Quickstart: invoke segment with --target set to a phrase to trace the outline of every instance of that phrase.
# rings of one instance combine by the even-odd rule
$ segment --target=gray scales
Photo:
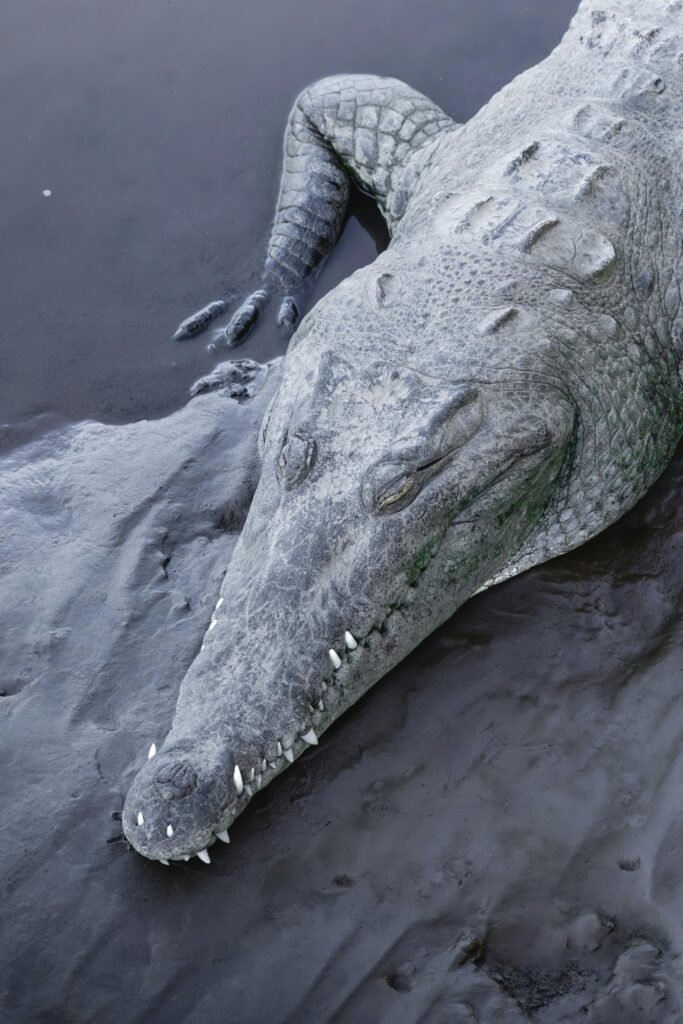
[[[467,124],[457,125],[428,99],[397,80],[358,75],[330,77],[306,89],[296,101],[286,130],[282,181],[263,280],[218,334],[214,344],[239,344],[271,299],[283,328],[294,329],[306,289],[340,234],[352,181],[375,197],[392,234],[387,250],[324,297],[296,328],[285,357],[264,371],[251,362],[221,364],[195,390],[226,386],[243,397],[269,374],[280,379],[261,428],[251,506],[200,650],[182,682],[171,730],[136,776],[124,806],[123,830],[136,851],[163,862],[207,854],[256,792],[274,779],[353,703],[476,592],[582,544],[631,508],[665,468],[683,431],[681,300],[683,209],[678,167],[683,146],[683,2],[615,0],[608,7],[585,0],[560,45],[545,61],[514,80]],[[175,336],[190,338],[226,311],[219,301],[185,321]]]

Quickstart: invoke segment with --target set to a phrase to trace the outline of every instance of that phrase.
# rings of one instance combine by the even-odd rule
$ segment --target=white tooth
[[[159,862],[164,865],[167,866],[169,866],[169,861],[163,858],[159,858]]]
[[[152,743],[149,750],[148,755],[148,760],[153,758],[156,755],[157,751],[156,744]]]
[[[220,832],[216,833],[216,838],[223,842],[227,844],[230,842],[229,835],[227,829]]]
[[[329,688],[324,680],[322,682],[322,692],[324,693]]]
[[[214,619],[212,619],[208,631],[211,631],[216,625],[216,620]]]
[[[197,857],[205,863],[210,864],[211,862],[209,854],[207,849],[203,849],[197,853]]]
[[[304,742],[310,745],[318,745],[318,739],[316,734],[314,730],[310,729],[305,735],[301,737]]]
[[[142,812],[139,811],[137,815],[137,822],[138,826],[142,826],[144,823],[144,818]]]
[[[256,776],[255,783],[256,788],[258,791],[261,787],[262,783],[262,776],[263,775],[259,774]]]
[[[349,650],[354,650],[358,647],[357,642],[353,636],[349,631],[345,631],[344,637],[346,645]]]
[[[342,663],[340,657],[334,649],[330,649],[328,653],[331,661],[335,669],[336,670],[340,668]]]
[[[224,602],[224,598],[220,597],[216,605],[216,610],[217,610],[221,607]]]
[[[253,783],[255,775],[255,770],[253,766],[250,771],[249,777],[249,781]]]
[[[234,772],[233,776],[237,794],[238,796],[242,793],[243,789],[243,782],[241,772],[239,766],[235,764]]]
[[[166,833],[169,838],[173,837],[174,832],[173,828],[171,824],[168,824],[166,829]]]
[[[311,703],[309,703],[308,708],[311,714],[312,714],[315,712],[315,708],[313,704]]]
[[[292,748],[288,748],[283,751],[285,758],[292,764],[294,760],[294,754]]]
[[[282,744],[279,740],[277,743],[277,755],[278,757],[282,756],[283,752]]]
[[[246,793],[250,799],[253,795],[253,790],[251,784],[246,784],[245,789]]]
[[[265,771],[267,767],[267,763],[266,759],[263,759],[261,765],[261,771],[263,772]]]
[[[324,710],[324,704],[322,698],[318,703],[317,707],[319,711],[323,712]]]
[[[275,769],[276,767],[276,763],[274,762],[268,762],[268,766],[272,769]]]
[[[189,855],[185,855],[184,854],[183,859],[185,862],[189,862],[190,858],[190,856]]]

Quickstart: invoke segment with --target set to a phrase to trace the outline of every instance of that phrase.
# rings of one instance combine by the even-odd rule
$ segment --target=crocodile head
[[[138,851],[152,859],[208,858],[206,850],[244,808],[251,795],[281,772],[365,691],[508,563],[543,514],[566,456],[573,430],[574,407],[554,389],[544,385],[433,378],[417,369],[372,361],[359,369],[310,334],[288,354],[283,379],[261,429],[262,476],[204,642],[183,683],[172,728],[163,745],[138,774],[127,798],[123,818],[125,834]]]

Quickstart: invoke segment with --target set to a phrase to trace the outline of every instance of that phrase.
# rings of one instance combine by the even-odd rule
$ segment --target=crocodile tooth
[[[217,602],[216,607],[215,605],[217,611],[220,607],[221,607],[224,602],[224,598],[220,597]]]
[[[324,710],[324,704],[322,699],[318,702],[317,709],[321,712],[325,711]]]
[[[283,752],[283,750],[281,742],[278,739],[277,744],[277,755],[278,757],[282,756]]]
[[[253,792],[252,785],[248,783],[245,787],[245,791],[250,799],[253,795]]]
[[[267,766],[267,762],[265,758],[264,758],[261,763],[261,771],[263,772],[266,770]]]
[[[141,811],[139,811],[137,815],[137,822],[138,826],[142,826],[144,823],[144,819],[143,815]]]
[[[153,758],[156,755],[157,751],[156,744],[152,743],[149,749],[148,756],[148,760]]]
[[[166,829],[166,833],[169,838],[173,837],[174,832],[173,828],[171,824],[168,824]]]
[[[292,764],[294,760],[294,754],[292,748],[288,748],[283,751],[285,758]]]
[[[239,767],[236,763],[234,770],[233,776],[237,794],[238,796],[242,794],[243,788],[243,782],[241,772]]]
[[[340,668],[342,664],[340,657],[334,649],[330,649],[328,653],[331,661],[335,669],[336,670]]]
[[[213,630],[213,629],[216,625],[216,621],[217,620],[213,619],[210,624],[208,630],[209,631]]]
[[[196,856],[205,863],[210,864],[211,862],[209,854],[206,848],[197,853]]]
[[[310,729],[305,735],[301,737],[304,742],[310,745],[318,745],[318,739],[316,734],[314,730]]]
[[[159,858],[159,863],[160,863],[166,866],[169,866],[169,861],[163,858]]]
[[[358,647],[357,642],[351,633],[347,630],[344,635],[346,645],[349,650],[354,650]]]
[[[322,683],[321,687],[323,694],[328,688],[327,683],[323,680]]]
[[[229,843],[230,841],[228,831],[227,829],[220,832],[216,833],[216,838],[225,843]]]
[[[249,782],[253,782],[254,781],[255,773],[255,769],[256,768],[252,767],[249,774]]]
[[[188,855],[183,855],[183,859],[185,862],[189,862],[190,858],[190,856]]]

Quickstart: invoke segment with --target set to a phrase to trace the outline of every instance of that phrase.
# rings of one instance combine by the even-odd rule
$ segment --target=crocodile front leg
[[[239,307],[216,342],[232,347],[244,341],[259,315],[274,295],[280,298],[276,323],[291,332],[299,318],[301,300],[340,235],[346,212],[351,180],[376,199],[391,231],[404,213],[408,196],[406,170],[413,155],[439,131],[455,127],[454,122],[428,98],[398,80],[366,75],[341,75],[323,79],[302,92],[295,103],[285,132],[283,170],[278,200],[261,283]],[[220,303],[212,303],[182,323],[174,337],[189,337],[201,332],[222,311]]]

